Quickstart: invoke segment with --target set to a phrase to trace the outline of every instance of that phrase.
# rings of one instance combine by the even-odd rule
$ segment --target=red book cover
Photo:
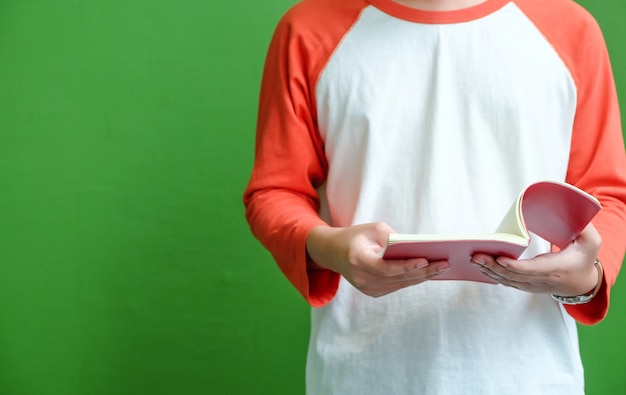
[[[579,235],[601,208],[597,199],[591,195],[570,184],[554,181],[542,181],[530,185],[522,191],[494,233],[488,234],[391,234],[383,254],[384,259],[426,258],[430,261],[448,260],[452,268],[434,279],[438,280],[462,280],[495,283],[490,278],[481,273],[470,262],[471,256],[477,253],[483,253],[494,256],[506,256],[512,258],[518,258],[530,244],[531,232],[560,248],[564,248]]]

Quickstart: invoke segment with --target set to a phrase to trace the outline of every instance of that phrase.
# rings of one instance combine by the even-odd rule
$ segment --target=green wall
[[[278,18],[294,1],[240,3],[191,0],[142,2],[135,0],[83,1],[0,0],[0,394],[302,394],[309,308],[286,282],[268,255],[250,235],[244,220],[241,196],[252,162],[256,101],[265,50]],[[615,287],[612,315],[599,326],[581,329],[581,345],[587,367],[589,394],[626,394],[626,341],[620,337],[626,311],[626,285]],[[626,4],[620,1],[586,2],[606,31],[621,96],[626,96],[626,54],[621,41],[626,35]]]

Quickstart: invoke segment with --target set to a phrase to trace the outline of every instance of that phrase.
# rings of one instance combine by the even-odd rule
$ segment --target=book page
[[[522,192],[513,203],[497,228],[495,232],[514,235],[527,239],[529,238],[529,235],[525,225],[522,210],[522,206],[521,202],[524,195]]]

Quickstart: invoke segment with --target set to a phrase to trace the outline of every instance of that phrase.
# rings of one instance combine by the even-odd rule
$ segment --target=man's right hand
[[[429,262],[423,258],[400,260],[385,260],[381,258],[381,253],[387,242],[388,235],[394,232],[390,225],[380,222],[340,228],[334,227],[318,226],[312,229],[307,238],[306,243],[307,252],[315,265],[339,273],[355,287],[365,294],[374,297],[379,297],[407,287],[420,284],[450,269],[447,261]]]

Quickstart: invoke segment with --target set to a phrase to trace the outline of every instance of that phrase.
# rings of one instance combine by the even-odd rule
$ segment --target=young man
[[[312,306],[312,329],[307,365],[308,394],[584,394],[583,371],[578,349],[576,323],[594,324],[607,314],[610,290],[619,271],[626,246],[620,230],[626,225],[626,163],[616,94],[605,44],[595,20],[571,0],[304,0],[292,8],[279,23],[268,52],[260,100],[256,156],[252,176],[244,197],[247,218],[253,232],[272,254],[287,277]],[[450,264],[423,260],[385,261],[379,255],[390,233],[476,233],[493,231],[523,186],[542,179],[564,180],[598,197],[604,208],[576,240],[560,252],[552,252],[549,243],[536,238],[520,260],[478,255],[472,258],[478,269],[500,284],[436,279]]]

